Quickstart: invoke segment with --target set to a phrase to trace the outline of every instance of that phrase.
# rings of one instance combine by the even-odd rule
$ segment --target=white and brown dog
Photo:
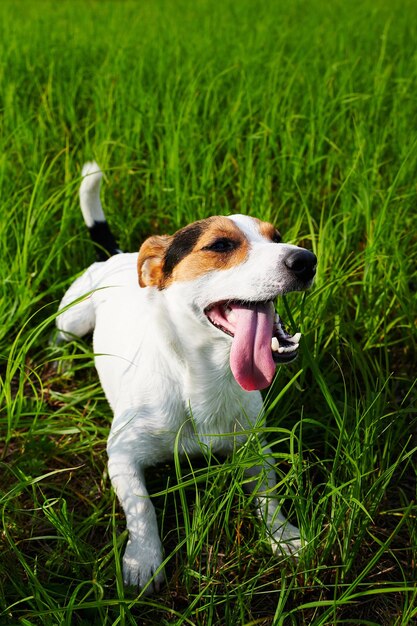
[[[138,253],[116,254],[104,262],[93,263],[70,287],[62,300],[57,321],[60,341],[94,332],[95,362],[102,386],[114,415],[107,447],[110,479],[126,515],[129,538],[123,560],[124,583],[151,590],[158,589],[163,579],[162,566],[163,554],[154,507],[147,493],[144,476],[145,469],[173,457],[175,450],[187,455],[201,454],[202,446],[224,455],[246,440],[248,430],[256,424],[262,412],[261,390],[271,384],[277,364],[288,363],[296,357],[301,334],[288,335],[275,311],[274,300],[278,295],[309,288],[315,275],[316,259],[314,254],[297,246],[281,243],[280,235],[273,225],[244,215],[208,217],[185,227],[171,236],[152,236],[144,242]],[[266,475],[257,499],[260,514],[268,526],[273,550],[294,553],[300,548],[300,533],[280,513],[277,501],[271,495],[277,481],[265,446],[265,464],[248,471],[247,489],[259,488],[259,476]],[[80,196],[82,212],[93,239],[112,254],[119,251],[106,223],[99,196],[102,173],[95,162],[84,165]]]

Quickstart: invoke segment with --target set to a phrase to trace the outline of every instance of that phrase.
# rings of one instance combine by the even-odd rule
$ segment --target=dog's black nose
[[[300,280],[306,282],[312,279],[316,272],[317,258],[313,252],[303,249],[299,249],[289,254],[284,260],[284,262],[288,269],[292,271]]]

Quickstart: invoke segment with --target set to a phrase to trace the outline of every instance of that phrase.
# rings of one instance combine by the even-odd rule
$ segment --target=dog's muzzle
[[[273,301],[252,302],[233,300],[216,302],[207,307],[204,312],[207,318],[214,326],[233,339],[230,354],[230,367],[235,378],[241,387],[248,391],[263,389],[270,385],[275,374],[276,365],[292,362],[297,356],[301,334],[296,332],[293,336],[287,332],[282,321],[276,312]],[[310,286],[315,275],[317,262],[316,256],[312,252],[299,248],[291,251],[283,260],[288,276],[288,288],[284,292],[304,290]]]

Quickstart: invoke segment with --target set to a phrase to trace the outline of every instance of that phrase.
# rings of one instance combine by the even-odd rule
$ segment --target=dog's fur
[[[176,449],[182,454],[197,455],[204,446],[217,453],[226,454],[246,440],[246,433],[258,420],[262,412],[261,389],[267,387],[273,379],[276,364],[295,359],[300,335],[288,336],[274,310],[273,301],[279,295],[308,288],[314,279],[316,259],[312,253],[298,247],[281,243],[280,235],[272,225],[244,215],[235,215],[228,217],[210,217],[185,227],[172,236],[153,236],[146,240],[138,253],[116,254],[104,262],[93,263],[71,286],[62,300],[57,323],[59,339],[64,340],[94,331],[95,364],[106,396],[115,415],[107,445],[111,481],[126,515],[129,538],[123,560],[124,583],[151,590],[158,589],[163,579],[162,566],[163,553],[154,509],[145,487],[144,470],[156,463],[172,458]],[[301,547],[299,530],[286,521],[271,494],[277,481],[267,459],[270,452],[265,445],[265,465],[248,470],[247,489],[259,488],[260,476],[266,476],[257,498],[260,514],[268,526],[273,550],[295,553]],[[84,166],[80,197],[84,218],[94,238],[112,254],[120,251],[106,224],[99,197],[101,172],[96,163]]]

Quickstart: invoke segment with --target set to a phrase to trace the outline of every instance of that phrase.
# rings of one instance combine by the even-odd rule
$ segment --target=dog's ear
[[[172,237],[165,235],[163,236],[153,236],[148,238],[142,245],[139,252],[137,267],[138,271],[139,284],[141,287],[154,286],[161,288],[163,283],[163,270],[164,256]]]

